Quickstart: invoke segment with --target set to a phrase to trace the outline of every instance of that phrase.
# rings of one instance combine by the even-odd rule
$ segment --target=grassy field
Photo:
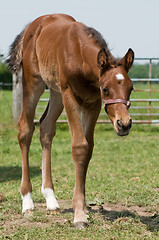
[[[55,188],[55,193],[61,207],[61,213],[56,215],[51,214],[45,210],[45,202],[40,192],[41,186],[41,149],[39,141],[39,127],[37,124],[30,151],[30,169],[33,188],[33,198],[35,205],[35,210],[33,216],[29,217],[21,215],[21,197],[19,192],[21,177],[21,163],[20,152],[17,140],[17,126],[12,122],[11,105],[11,92],[5,91],[0,91],[0,239],[69,239],[88,239],[127,240],[155,240],[159,239],[159,146],[159,126],[137,125],[133,125],[132,129],[129,136],[121,138],[116,135],[111,125],[97,125],[95,131],[95,144],[94,153],[88,171],[86,189],[87,203],[89,207],[89,228],[80,231],[74,229],[73,222],[72,198],[74,185],[74,168],[71,153],[71,139],[69,130],[67,125],[57,125],[57,133],[53,143],[52,160],[52,171]]]

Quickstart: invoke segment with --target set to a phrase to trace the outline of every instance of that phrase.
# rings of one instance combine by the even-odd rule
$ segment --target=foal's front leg
[[[73,206],[75,214],[74,219],[74,223],[75,227],[80,229],[86,226],[87,224],[87,218],[85,212],[85,165],[87,160],[88,150],[88,143],[85,137],[85,136],[80,118],[79,110],[79,106],[70,88],[68,87],[63,93],[63,101],[65,108],[70,128],[72,136],[72,154],[74,163],[75,171],[75,186],[73,200]]]

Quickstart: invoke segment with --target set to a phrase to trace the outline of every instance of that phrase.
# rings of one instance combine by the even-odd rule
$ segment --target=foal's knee
[[[72,154],[75,162],[78,161],[82,164],[87,156],[88,152],[88,146],[89,148],[88,143],[86,140],[84,140],[75,144],[73,142],[72,147]]]
[[[33,123],[29,125],[28,122],[24,121],[24,120],[21,116],[18,122],[18,129],[19,127],[18,138],[19,144],[20,146],[25,145],[29,145],[31,141],[32,135],[34,131],[35,127]]]

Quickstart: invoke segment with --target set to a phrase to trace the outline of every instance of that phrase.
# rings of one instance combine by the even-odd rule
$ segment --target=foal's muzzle
[[[132,120],[129,118],[127,118],[124,122],[122,119],[118,119],[114,121],[114,127],[116,131],[119,136],[125,136],[129,134],[129,131],[132,125]],[[107,112],[107,106],[109,105],[116,104],[120,104],[118,103],[126,105],[127,109],[129,109],[131,105],[131,103],[128,99],[128,101],[124,99],[104,99],[102,98],[103,103],[105,111]]]
[[[129,131],[132,125],[132,120],[130,119],[126,124],[122,122],[122,121],[118,119],[116,123],[118,131],[117,132],[118,135],[121,136],[125,136],[129,134]]]

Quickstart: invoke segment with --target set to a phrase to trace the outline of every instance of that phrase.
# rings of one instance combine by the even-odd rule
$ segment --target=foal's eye
[[[109,94],[109,89],[107,88],[103,88],[103,91],[106,96],[110,95]]]

